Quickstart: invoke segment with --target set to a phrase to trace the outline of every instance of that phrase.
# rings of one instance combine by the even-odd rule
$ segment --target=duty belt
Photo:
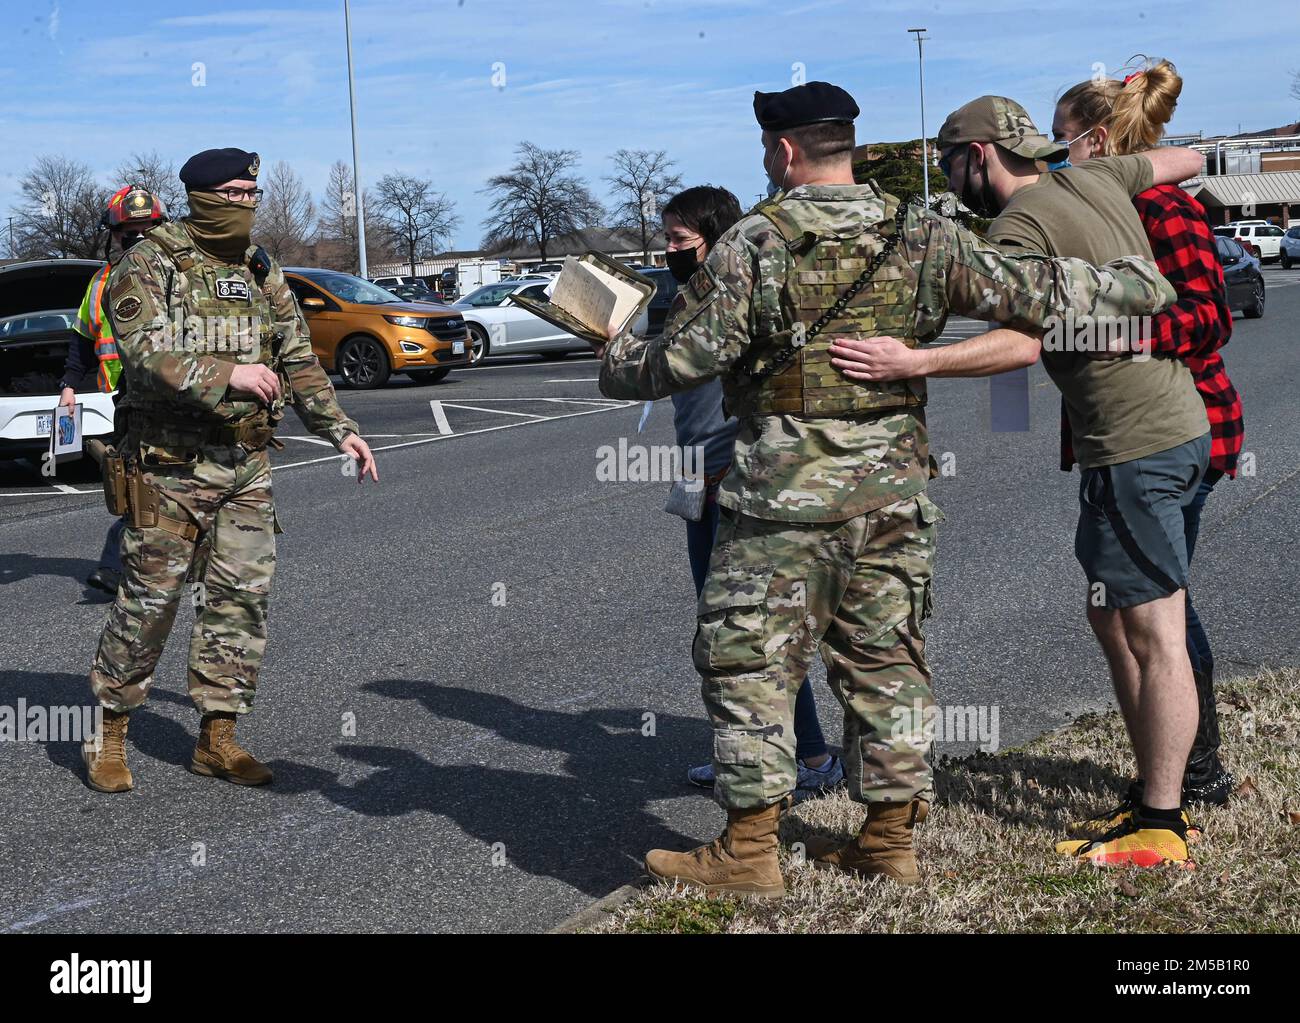
[[[154,416],[144,412],[135,412],[131,418],[132,432],[137,433],[143,443],[164,447],[174,446],[199,448],[213,446],[243,446],[250,450],[260,450],[274,442],[275,425],[267,415],[256,415],[236,422],[224,423],[209,423]]]

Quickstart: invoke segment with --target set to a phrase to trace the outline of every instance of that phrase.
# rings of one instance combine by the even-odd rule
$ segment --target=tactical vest
[[[894,233],[897,200],[886,195],[885,216],[879,223],[866,225],[860,233],[834,233],[821,224],[802,225],[790,206],[770,199],[753,208],[773,224],[791,253],[792,265],[779,294],[780,323],[775,331],[755,337],[746,370],[723,377],[726,412],[737,417],[782,414],[810,417],[841,417],[923,406],[926,401],[925,379],[869,383],[852,381],[831,365],[830,344],[836,337],[861,339],[889,335],[915,348],[917,276],[908,261],[893,252],[846,308],[800,348],[785,368],[755,383],[778,355],[809,330],[853,284],[884,245],[884,236]]]
[[[260,363],[277,372],[272,290],[239,267],[213,262],[196,249],[182,224],[163,224],[148,232],[146,238],[155,244],[187,282],[179,293],[170,274],[166,290],[171,335],[183,352],[248,365]],[[133,381],[128,381],[128,407],[132,428],[145,443],[174,448],[194,448],[209,444],[249,443],[264,447],[283,412],[282,403],[269,412],[250,401],[233,401],[227,393],[212,411],[192,409],[168,399],[168,395],[141,391]],[[287,382],[281,373],[282,392]]]

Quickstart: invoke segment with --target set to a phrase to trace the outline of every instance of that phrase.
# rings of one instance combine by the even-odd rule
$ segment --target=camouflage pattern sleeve
[[[914,211],[909,216],[901,244],[909,259],[921,264],[918,300],[919,310],[946,308],[974,318],[989,320],[1037,333],[1049,326],[1049,321],[1072,310],[1075,316],[1126,317],[1153,315],[1175,302],[1177,294],[1152,263],[1132,256],[1097,267],[1080,259],[1034,255],[1011,255],[948,220],[928,212]]]
[[[347,436],[359,432],[358,424],[347,416],[339,404],[333,386],[312,350],[309,328],[279,265],[274,262],[265,282],[271,295],[275,330],[284,334],[281,350],[281,363],[291,389],[291,400],[295,413],[310,432],[333,443],[337,449]]]
[[[215,410],[226,394],[235,362],[188,352],[170,318],[166,291],[167,269],[156,246],[146,240],[133,247],[111,271],[109,282],[109,306],[120,358],[123,362],[127,379],[141,381],[142,389],[161,394],[174,394],[178,401],[191,403],[208,410]]]
[[[740,230],[743,221],[717,241],[705,263],[677,293],[660,337],[649,340],[624,333],[607,345],[600,373],[600,391],[607,397],[631,399],[655,399],[692,388],[727,371],[746,350],[750,342],[749,322],[756,249]]]

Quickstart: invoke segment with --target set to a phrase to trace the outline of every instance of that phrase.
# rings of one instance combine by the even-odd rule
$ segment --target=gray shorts
[[[1209,432],[1176,447],[1127,462],[1082,470],[1080,488],[1080,512],[1075,541],[1075,554],[1089,581],[1091,603],[1118,610],[1164,597],[1188,586],[1188,560],[1183,510],[1193,500],[1207,467],[1210,450]]]

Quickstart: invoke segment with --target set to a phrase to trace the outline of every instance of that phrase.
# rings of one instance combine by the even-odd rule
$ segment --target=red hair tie
[[[1135,79],[1144,75],[1145,71],[1138,71],[1128,75],[1124,78],[1123,83],[1125,86]]]

